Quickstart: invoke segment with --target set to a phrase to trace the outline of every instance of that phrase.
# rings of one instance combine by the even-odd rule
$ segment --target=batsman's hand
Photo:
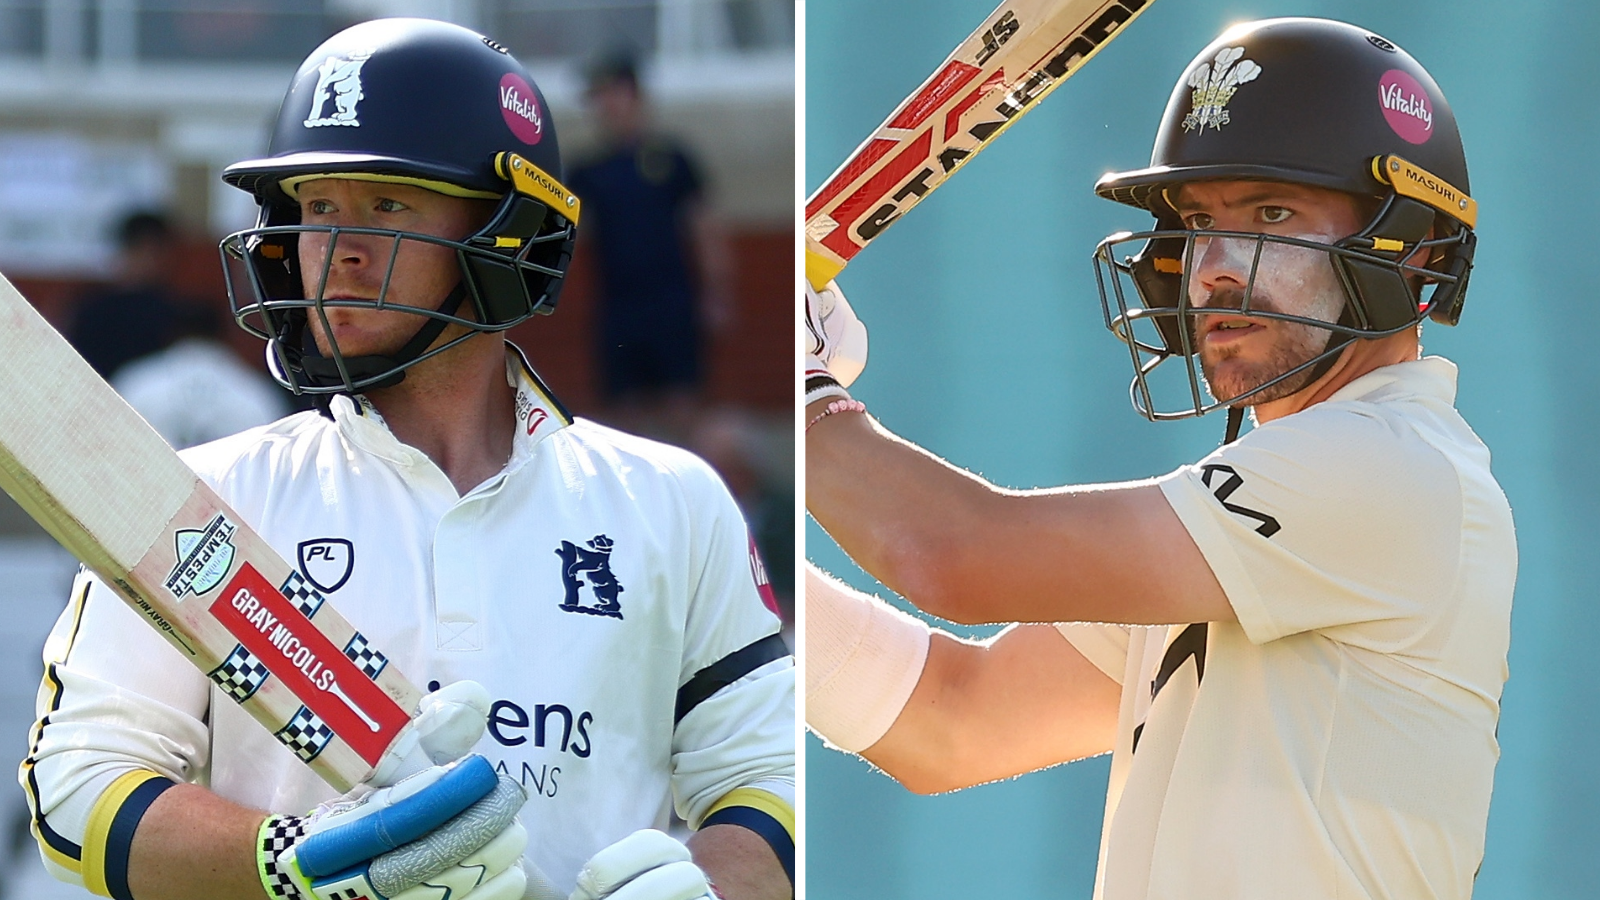
[[[491,700],[486,689],[476,682],[463,680],[447,685],[423,697],[413,718],[385,751],[367,784],[373,787],[385,787],[433,766],[451,763],[467,754],[484,735]]]
[[[836,283],[831,281],[820,291],[813,289],[809,282],[801,278],[806,301],[804,318],[808,341],[807,352],[844,387],[848,387],[861,373],[867,361],[868,339],[866,326],[859,320]]]
[[[690,852],[685,845],[660,831],[647,829],[638,831],[600,851],[583,866],[569,900],[715,900],[719,898],[705,873],[692,860]]]
[[[521,900],[528,881],[520,859],[528,837],[516,816],[527,796],[516,780],[498,774],[484,757],[475,754],[449,766],[435,766],[388,787],[368,791],[358,799],[325,804],[306,816],[272,816],[263,823],[258,842],[258,862],[263,884],[271,897],[295,900],[340,900],[350,897],[375,897],[393,900]]]

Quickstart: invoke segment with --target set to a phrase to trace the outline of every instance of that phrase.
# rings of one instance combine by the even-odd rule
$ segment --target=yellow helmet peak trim
[[[299,186],[310,181],[324,179],[342,179],[369,182],[402,184],[421,188],[449,196],[470,199],[498,199],[503,195],[475,190],[444,182],[410,176],[363,172],[329,172],[290,176],[279,181],[279,186],[290,199],[298,201],[297,191]]]
[[[514,153],[502,152],[495,156],[495,169],[500,176],[509,180],[518,191],[538,199],[576,225],[579,219],[581,201],[557,180],[526,159]]]
[[[1371,163],[1373,176],[1382,183],[1392,186],[1397,194],[1419,201],[1471,227],[1475,227],[1478,208],[1476,202],[1462,191],[1430,172],[1398,156],[1388,155],[1373,158]]]

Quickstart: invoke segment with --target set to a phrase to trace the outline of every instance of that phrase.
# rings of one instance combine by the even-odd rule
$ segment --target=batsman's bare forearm
[[[1207,563],[1153,481],[1021,491],[1002,488],[951,465],[895,435],[865,414],[841,411],[818,420],[806,434],[806,498],[808,511],[861,567],[926,612],[960,623],[1098,621],[1140,624],[1231,620],[1234,614]],[[807,408],[808,423],[828,405],[821,400]]]
[[[739,825],[721,824],[706,827],[692,834],[687,843],[696,864],[704,870],[710,880],[727,900],[790,900],[794,890],[773,849],[756,833]]]
[[[986,641],[963,641],[941,631],[933,634],[926,664],[913,694],[888,733],[861,754],[915,793],[930,794],[962,789],[1113,750],[1121,687],[1081,655],[1052,625],[1017,625]]]
[[[926,611],[950,618],[949,604],[941,602],[949,586],[944,572],[962,523],[981,519],[995,487],[950,465],[893,434],[868,415],[845,411],[817,420],[806,434],[806,505],[809,512],[858,565]],[[821,413],[828,401],[817,401],[807,408],[807,422]]]
[[[169,900],[265,900],[266,896],[257,867],[255,846],[260,825],[267,814],[228,801],[206,789],[193,785],[177,785],[166,791],[148,807],[136,830],[129,853],[128,884],[133,897]]]

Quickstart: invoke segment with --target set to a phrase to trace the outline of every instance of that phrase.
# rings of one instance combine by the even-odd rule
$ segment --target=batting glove
[[[704,871],[693,863],[690,852],[685,845],[660,831],[648,829],[638,831],[600,851],[583,866],[569,900],[717,900],[722,896],[715,891]]]
[[[459,681],[446,686],[423,697],[413,718],[386,750],[367,783],[375,787],[388,786],[430,767],[450,763],[466,755],[484,734],[491,700],[485,688],[473,681]]]
[[[271,897],[298,900],[344,900],[355,896],[384,900],[519,900],[527,881],[520,860],[528,836],[515,816],[526,800],[525,790],[514,779],[496,774],[487,759],[476,754],[449,766],[435,766],[389,787],[366,792],[361,798],[326,804],[305,817],[273,816],[263,823],[258,844],[258,865],[264,886]]]
[[[859,320],[835,282],[831,282],[821,291],[814,290],[809,283],[802,279],[806,299],[805,318],[808,340],[808,370],[814,362],[829,372],[841,387],[847,387],[860,375],[867,361],[868,339],[866,326]]]

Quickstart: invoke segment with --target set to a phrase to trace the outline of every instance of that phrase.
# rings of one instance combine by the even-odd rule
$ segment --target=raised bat
[[[805,277],[818,290],[839,273],[862,249],[1076,71],[1138,16],[1153,0],[1014,0],[1002,3],[973,34],[964,40],[935,72],[883,122],[806,202]]]
[[[416,709],[422,694],[175,454],[163,439],[113,391],[7,280],[0,276],[0,486],[58,541],[121,594],[146,621],[332,786],[342,792],[365,780]]]

